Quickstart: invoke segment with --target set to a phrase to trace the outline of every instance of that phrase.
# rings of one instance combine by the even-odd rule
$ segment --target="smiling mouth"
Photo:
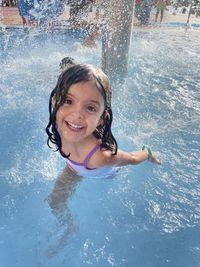
[[[79,131],[83,129],[84,127],[80,125],[72,123],[73,122],[66,122],[68,121],[65,122],[68,127],[69,128],[74,131]]]

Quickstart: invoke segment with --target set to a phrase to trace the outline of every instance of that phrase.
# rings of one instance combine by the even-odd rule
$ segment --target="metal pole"
[[[104,71],[108,74],[111,79],[123,79],[126,77],[128,69],[128,61],[129,51],[131,36],[132,25],[133,15],[133,10],[134,0],[122,0],[118,1],[114,0],[110,0],[106,8],[106,28],[103,34],[102,45],[102,67]]]
[[[186,25],[188,25],[191,13],[192,7],[192,0],[191,2],[188,15]]]

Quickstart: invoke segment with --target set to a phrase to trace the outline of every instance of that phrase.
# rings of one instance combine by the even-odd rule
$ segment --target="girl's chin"
[[[88,137],[93,136],[93,133],[95,129],[89,133],[90,132],[86,132],[86,128],[78,129],[72,129],[68,127],[65,126],[64,130],[63,128],[58,129],[58,131],[60,135],[62,142],[68,143],[73,142],[73,143],[76,142],[82,141],[83,139],[87,139]]]
[[[61,135],[61,139],[65,142],[69,143],[70,142],[75,142],[80,141],[80,140],[85,138],[85,136],[83,132],[81,131],[72,131],[68,130],[63,132],[59,135]]]

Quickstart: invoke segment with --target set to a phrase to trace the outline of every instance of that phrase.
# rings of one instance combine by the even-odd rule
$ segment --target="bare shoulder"
[[[100,167],[109,166],[114,164],[114,161],[115,157],[110,150],[102,150],[100,149],[92,156],[88,162],[88,167],[91,168],[96,168]]]
[[[101,149],[103,150],[98,150],[90,159],[88,163],[88,167],[91,168],[95,168],[107,166],[113,166],[113,165],[117,166],[121,166],[125,165],[130,164],[132,160],[132,156],[131,153],[120,150],[118,150],[116,155],[112,155],[114,154],[109,150],[105,150]]]

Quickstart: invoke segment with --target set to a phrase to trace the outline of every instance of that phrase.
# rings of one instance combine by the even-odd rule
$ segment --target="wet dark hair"
[[[108,78],[103,71],[91,65],[81,64],[76,64],[72,62],[72,64],[60,74],[56,85],[50,95],[49,104],[49,122],[46,128],[46,132],[48,136],[47,143],[50,148],[50,142],[54,144],[61,155],[65,157],[69,157],[69,155],[65,155],[62,151],[62,147],[61,138],[57,130],[56,123],[56,114],[58,110],[64,103],[70,87],[74,84],[81,82],[88,81],[95,81],[97,87],[104,99],[105,109],[102,116],[103,124],[98,125],[93,134],[96,138],[101,140],[101,149],[107,149],[111,151],[114,155],[117,154],[117,143],[112,133],[111,128],[113,117],[111,106],[111,87]]]
[[[61,61],[59,67],[60,65],[60,69],[63,71],[68,68],[72,66],[73,65],[75,65],[75,62],[73,58],[69,57],[64,57]]]

